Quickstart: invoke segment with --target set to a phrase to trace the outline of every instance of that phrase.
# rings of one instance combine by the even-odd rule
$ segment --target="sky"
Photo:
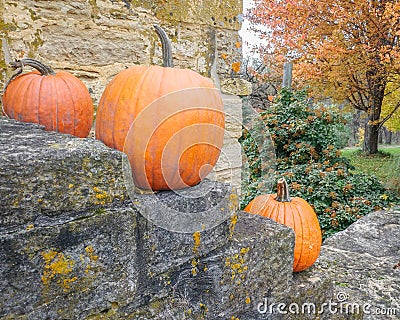
[[[252,49],[254,45],[260,42],[260,40],[256,34],[250,30],[249,31],[250,26],[250,22],[247,20],[245,16],[247,11],[253,4],[253,0],[243,0],[243,12],[244,18],[241,29],[239,33],[242,38],[243,57],[252,56],[257,56],[256,54],[252,53],[251,52],[251,48]]]

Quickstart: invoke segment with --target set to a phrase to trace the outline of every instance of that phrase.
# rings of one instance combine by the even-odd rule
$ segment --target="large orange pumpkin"
[[[2,98],[3,106],[3,113],[9,117],[22,122],[29,122],[41,124],[49,131],[56,131],[70,134],[80,137],[85,137],[89,134],[93,121],[93,106],[91,97],[86,87],[79,79],[68,72],[62,71],[56,73],[49,67],[36,60],[27,58],[11,63],[15,68],[19,68],[22,71],[23,66],[30,66],[37,69],[33,71],[25,74],[21,74],[11,80],[6,87],[5,92]]]
[[[161,190],[178,189],[196,185],[211,171],[219,156],[224,136],[224,118],[222,97],[212,81],[189,69],[173,68],[170,42],[165,33],[159,26],[155,26],[157,34],[161,38],[164,66],[133,66],[119,73],[107,86],[100,100],[96,120],[96,137],[110,147],[123,151],[127,154],[131,165],[133,179],[136,187],[143,189]]]
[[[315,212],[311,206],[303,199],[298,197],[290,198],[287,184],[285,178],[278,179],[278,187],[277,194],[270,194],[258,196],[247,205],[244,211],[261,215],[292,228],[295,233],[295,238],[294,259],[293,270],[296,272],[304,270],[313,265],[319,255],[322,241],[322,236],[320,226]]]

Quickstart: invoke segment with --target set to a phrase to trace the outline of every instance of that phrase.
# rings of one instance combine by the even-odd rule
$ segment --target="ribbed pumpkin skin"
[[[322,236],[320,226],[316,215],[313,209],[304,199],[296,197],[292,198],[290,202],[281,202],[276,200],[277,194],[267,195],[259,195],[247,205],[244,211],[261,215],[292,228],[295,233],[295,241],[294,256],[293,271],[298,272],[306,269],[313,265],[319,256],[322,240]]]
[[[96,137],[110,147],[127,153],[131,164],[134,182],[137,187],[143,189],[161,190],[178,189],[195,185],[206,175],[211,171],[219,156],[223,141],[224,116],[222,100],[219,93],[208,98],[203,97],[203,104],[210,106],[215,110],[193,110],[189,104],[186,110],[170,110],[169,114],[160,119],[159,111],[155,110],[154,114],[145,117],[141,115],[140,121],[145,122],[144,126],[164,121],[150,136],[135,128],[130,128],[135,120],[143,110],[157,100],[168,95],[185,89],[208,88],[215,90],[212,81],[191,70],[156,66],[133,66],[117,75],[106,88],[100,100],[96,120]],[[175,144],[172,148],[174,152],[164,153],[167,144],[179,130],[186,130],[187,136],[196,136],[198,143],[187,149],[188,144],[184,142]],[[140,140],[136,151],[132,143],[124,147],[127,136],[130,129],[136,130],[136,134],[129,137],[130,139],[149,140],[147,145],[140,149]],[[210,124],[209,128],[203,128],[199,131],[194,130],[197,124]],[[200,170],[205,164],[210,166],[199,175]],[[175,156],[181,156],[178,166]],[[161,165],[167,163],[171,157],[170,166]],[[134,124],[139,126],[143,124]]]
[[[91,97],[85,85],[77,78],[70,73],[61,71],[53,75],[42,75],[37,70],[21,75],[10,82],[2,99],[5,114],[9,117],[22,122],[29,122],[41,124],[49,131],[56,131],[70,134],[80,137],[87,137],[92,126],[93,120],[93,106]]]

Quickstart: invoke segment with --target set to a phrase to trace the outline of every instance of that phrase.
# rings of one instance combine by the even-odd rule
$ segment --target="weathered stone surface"
[[[334,288],[333,302],[337,303],[336,310],[348,310],[347,317],[353,319],[398,319],[400,314],[400,240],[400,207],[389,212],[382,211],[374,212],[362,218],[345,230],[336,234],[325,241],[317,264],[312,268],[304,273],[302,277],[314,277],[320,275],[326,276],[333,280]]]
[[[225,128],[226,132],[225,136],[225,140],[233,139],[236,140],[241,137],[242,133],[243,116],[242,115],[242,99],[237,96],[233,95],[222,94],[224,104],[225,120]]]
[[[229,218],[238,210],[238,196],[230,192],[229,186],[205,180],[200,184],[177,193],[171,191],[161,192],[154,195],[132,195],[134,206],[142,214],[138,221],[141,238],[146,240],[141,243],[143,254],[142,264],[147,265],[148,272],[153,275],[164,273],[175,266],[191,260],[196,256],[200,256],[225,244],[229,233]]]
[[[0,233],[0,319],[83,319],[91,315],[112,312],[127,305],[134,299],[138,281],[138,270],[136,240],[137,236],[137,224],[135,211],[128,207],[122,208],[89,210],[82,213],[72,221],[62,222],[54,220],[19,228],[9,233]]]
[[[136,306],[134,310],[129,311],[129,305],[125,310],[128,319],[206,319],[229,319],[237,317],[241,319],[261,319],[256,307],[266,294],[275,299],[282,299],[282,293],[289,287],[292,276],[292,269],[294,238],[293,232],[288,228],[278,224],[269,219],[239,211],[230,222],[230,232],[227,236],[225,242],[219,242],[220,246],[215,248],[201,241],[199,252],[191,258],[176,265],[163,274],[153,275],[139,286],[141,292],[140,297],[147,301],[146,305]],[[207,235],[202,234],[201,239],[207,239]],[[144,265],[141,269],[147,269]],[[145,277],[139,277],[144,281]],[[155,237],[154,232],[151,237]]]
[[[212,64],[216,58],[218,62],[217,70],[221,78],[231,74],[231,63],[241,60],[240,38],[239,33],[242,10],[242,1],[236,0],[213,1],[209,0],[199,3],[194,0],[181,2],[177,1],[168,2],[162,1],[120,1],[98,0],[94,1],[80,0],[70,2],[60,1],[28,0],[0,1],[1,12],[0,36],[8,39],[13,53],[19,56],[28,55],[42,59],[57,69],[70,70],[84,81],[92,91],[97,102],[105,85],[116,73],[129,66],[136,64],[161,64],[161,51],[157,37],[153,29],[153,24],[157,23],[164,26],[172,41],[175,65],[179,67],[191,68],[209,77]]]
[[[125,154],[107,147],[102,142],[92,139],[79,139],[73,136],[54,132],[47,132],[37,125],[18,122],[0,117],[0,194],[1,198],[0,215],[0,229],[31,224],[36,224],[39,220],[52,219],[63,213],[64,217],[60,218],[60,222],[69,215],[74,218],[77,213],[91,207],[97,207],[113,203],[121,203],[129,196],[126,192],[122,171],[122,160]]]
[[[222,80],[221,81],[221,91],[226,94],[230,94],[242,96],[247,96],[251,94],[252,92],[252,84],[249,82],[241,78],[236,78],[232,79],[226,78]]]
[[[242,134],[242,126],[243,122],[242,113],[242,101],[238,96],[222,94],[225,113],[225,129],[224,142],[220,156],[214,168],[215,176],[216,180],[229,183],[239,195],[241,191],[241,171],[242,165],[241,146],[238,140]]]

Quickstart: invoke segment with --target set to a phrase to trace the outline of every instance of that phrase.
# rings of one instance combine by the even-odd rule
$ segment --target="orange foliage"
[[[235,62],[233,63],[232,64],[232,70],[237,73],[240,71],[241,63],[242,62]]]
[[[366,79],[366,71],[373,71],[376,78],[389,76],[399,73],[400,65],[400,50],[399,46],[400,24],[400,1],[330,0],[255,0],[255,7],[250,13],[250,18],[252,22],[266,25],[272,30],[269,34],[269,40],[266,49],[271,50],[278,56],[290,58],[296,62],[294,66],[296,75],[305,81],[313,84],[316,92],[323,90],[323,94],[341,99],[348,98],[352,93],[360,91],[368,96]]]
[[[383,122],[380,116],[386,85],[395,80],[400,73],[400,1],[351,0],[254,0],[255,7],[249,11],[248,17],[255,25],[263,25],[263,29],[259,30],[260,36],[268,38],[262,52],[273,52],[275,56],[284,61],[290,60],[294,61],[293,72],[293,78],[305,84],[310,84],[315,96],[326,97],[331,97],[337,100],[350,102],[355,108],[368,112],[371,121]],[[265,25],[270,32],[265,33]]]

